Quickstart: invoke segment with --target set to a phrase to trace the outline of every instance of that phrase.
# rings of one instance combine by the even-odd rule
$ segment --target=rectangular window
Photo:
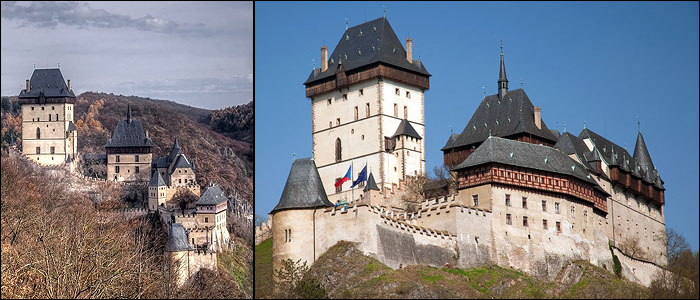
[[[478,195],[472,195],[473,201],[474,206],[478,206],[479,204]]]
[[[115,173],[119,173],[120,171],[120,167],[119,166],[115,166]]]
[[[368,103],[366,103],[366,117],[369,117],[370,115],[370,104]]]
[[[331,98],[328,98],[327,101],[327,105],[331,105],[332,103]]]
[[[559,203],[557,202],[554,203],[555,214],[560,214]]]
[[[340,118],[337,118],[336,121],[336,125],[340,125]]]
[[[205,217],[205,223],[206,223],[210,222],[208,221],[208,217]]]
[[[53,146],[51,147],[50,148],[50,154],[55,154],[55,147]]]
[[[56,107],[52,106],[52,110],[55,110],[55,108]]]
[[[511,218],[511,214],[506,214],[506,223],[507,225],[511,225],[512,223]]]
[[[36,147],[36,154],[40,154],[40,147]]]
[[[527,209],[527,197],[522,197],[522,208]]]
[[[359,95],[362,96],[363,96],[363,89],[360,89],[359,91]]]
[[[343,94],[343,100],[347,100],[347,94]]]
[[[135,155],[135,162],[139,162],[139,155]]]
[[[544,212],[548,211],[547,210],[546,200],[542,200],[542,211]]]
[[[406,98],[409,98],[410,100],[411,96],[411,95],[409,91],[406,91]]]
[[[358,106],[355,106],[354,109],[354,120],[358,120],[359,115],[358,110]]]
[[[398,104],[395,103],[394,106],[394,117],[398,117]]]
[[[523,225],[524,227],[528,227],[528,218],[527,216],[523,216]]]
[[[505,205],[509,207],[511,206],[510,195],[511,194],[506,194],[505,197]]]
[[[34,108],[36,107],[31,107],[31,110],[34,111]]]
[[[408,115],[407,106],[404,106],[404,119],[407,119]]]
[[[135,169],[135,173],[139,173],[139,166],[136,166]]]
[[[548,229],[547,224],[547,220],[545,219],[544,218],[542,223],[543,225],[543,229],[546,230]]]
[[[561,232],[561,223],[557,221],[556,224],[556,228],[557,232]]]
[[[120,162],[120,156],[118,155],[116,155],[115,160],[116,162]]]
[[[398,96],[400,96],[400,92],[399,88],[396,88],[395,90],[395,94]]]
[[[48,115],[49,121],[52,121],[51,114]]]

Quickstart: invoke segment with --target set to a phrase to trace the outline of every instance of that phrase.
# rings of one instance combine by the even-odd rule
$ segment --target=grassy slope
[[[271,297],[272,287],[272,239],[270,238],[255,247],[255,298],[267,298]]]
[[[250,269],[252,262],[252,249],[248,246],[244,240],[237,237],[232,237],[235,239],[236,249],[230,252],[222,252],[217,254],[217,261],[219,268],[221,268],[234,278],[240,288],[248,295],[252,295],[252,270]]]
[[[518,271],[495,266],[464,269],[451,269],[422,266],[411,266],[398,270],[393,270],[374,259],[366,256],[353,247],[352,243],[340,242],[325,253],[311,268],[307,275],[321,281],[328,291],[331,298],[628,298],[647,298],[647,290],[639,285],[618,278],[606,271],[580,260],[574,264],[584,271],[579,281],[562,283],[552,282],[544,282]],[[256,295],[260,295],[259,279],[271,278],[271,244],[269,240],[256,247]],[[264,267],[267,273],[263,275],[260,269]],[[257,277],[264,275],[269,277]]]

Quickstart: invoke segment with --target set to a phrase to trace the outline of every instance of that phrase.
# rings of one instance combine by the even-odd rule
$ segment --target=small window
[[[115,166],[115,173],[119,173],[120,171],[120,167],[119,166]]]
[[[394,106],[394,117],[398,117],[398,104],[395,103]]]
[[[210,222],[208,221],[208,217],[205,217],[205,223],[206,223]]]
[[[359,114],[358,110],[358,106],[355,106],[354,109],[354,120],[358,120]]]
[[[558,220],[556,223],[556,230],[557,232],[561,232],[561,224]]]
[[[363,89],[359,89],[359,95],[362,96],[363,96],[364,92],[363,94]]]
[[[31,110],[34,111],[35,107],[31,107]]]
[[[40,147],[36,147],[36,154],[40,154]]]
[[[548,228],[547,224],[547,220],[545,219],[543,219],[542,223],[544,231],[545,230],[549,229]]]
[[[522,197],[522,208],[527,209],[527,197]]]
[[[587,210],[584,209],[583,213],[584,219],[584,223],[587,223],[587,219],[588,215],[587,214]]]
[[[139,155],[135,155],[135,162],[139,162]]]
[[[511,216],[511,214],[506,214],[506,224],[508,225],[512,225]]]
[[[366,117],[369,117],[370,115],[370,104],[368,103],[366,103]]]
[[[407,106],[404,106],[404,119],[407,119],[408,115],[408,113]]]
[[[347,100],[347,94],[343,94],[343,100]]]
[[[42,107],[42,111],[45,110],[45,107],[42,106],[41,109]]]
[[[56,147],[52,146],[50,148],[50,154],[55,154],[55,148]]]
[[[475,207],[479,205],[478,194],[474,195],[472,195],[473,201],[473,203]]]
[[[574,218],[575,218],[575,207],[572,203],[571,208],[571,217]]]
[[[139,171],[139,166],[135,166],[135,173],[139,173],[140,169]]]
[[[56,114],[56,121],[60,120],[59,119],[58,114]]]
[[[548,211],[547,210],[546,200],[542,200],[542,211],[544,212]]]
[[[559,205],[559,203],[557,202],[554,203],[555,214],[560,214]]]
[[[523,216],[523,225],[524,227],[528,227],[528,218],[527,216]]]
[[[51,110],[55,110],[55,107],[54,106],[50,107],[53,109]]]
[[[51,120],[52,122],[52,117],[50,113],[48,116],[50,122]]]
[[[36,135],[36,139],[40,139],[41,137],[40,127],[39,129],[37,126]]]
[[[336,120],[336,124],[337,126],[340,125],[340,118],[337,118]]]
[[[511,206],[510,195],[511,194],[506,194],[505,197],[505,205],[509,207]]]
[[[396,88],[395,90],[395,94],[398,96],[400,96],[400,92],[399,88]]]
[[[292,233],[291,229],[288,230],[289,234],[289,242],[293,241],[292,240]]]
[[[120,162],[120,156],[118,155],[116,155],[115,160],[116,162]]]
[[[409,91],[406,91],[406,98],[410,99],[411,97],[411,95]]]
[[[329,124],[329,128],[333,127],[332,126],[332,121],[330,121]]]
[[[331,98],[328,98],[327,101],[327,105],[331,105],[332,103]]]

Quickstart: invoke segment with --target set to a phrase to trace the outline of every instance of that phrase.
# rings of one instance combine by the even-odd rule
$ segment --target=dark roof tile
[[[26,90],[21,91],[18,98],[38,98],[42,92],[45,97],[67,97],[76,98],[75,94],[71,91],[69,91],[61,72],[57,67],[53,69],[35,69],[30,80],[30,90],[28,94]]]
[[[334,205],[328,199],[314,161],[312,158],[296,159],[293,163],[282,194],[279,203],[271,212],[272,213],[282,210],[300,208],[329,207]]]

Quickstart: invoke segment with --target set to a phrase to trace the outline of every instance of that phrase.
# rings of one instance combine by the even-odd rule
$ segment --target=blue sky
[[[451,126],[457,134],[461,132],[480,102],[484,85],[488,94],[496,93],[499,61],[499,40],[503,40],[506,65],[510,89],[520,88],[520,77],[534,105],[542,107],[542,117],[548,127],[579,134],[584,125],[633,152],[637,134],[637,114],[652,159],[666,184],[666,224],[682,233],[694,249],[698,250],[698,84],[699,64],[698,2],[672,3],[535,3],[348,2],[281,3],[257,2],[255,9],[256,187],[256,214],[266,215],[278,202],[295,153],[298,158],[311,156],[311,109],[302,84],[312,70],[314,58],[320,67],[320,47],[327,44],[330,54],[344,31],[346,16],[350,27],[382,16],[385,5],[387,18],[401,40],[412,37],[414,58],[419,56],[432,74],[430,88],[425,95],[426,143],[426,166],[429,171],[443,163],[441,148],[449,136]]]

